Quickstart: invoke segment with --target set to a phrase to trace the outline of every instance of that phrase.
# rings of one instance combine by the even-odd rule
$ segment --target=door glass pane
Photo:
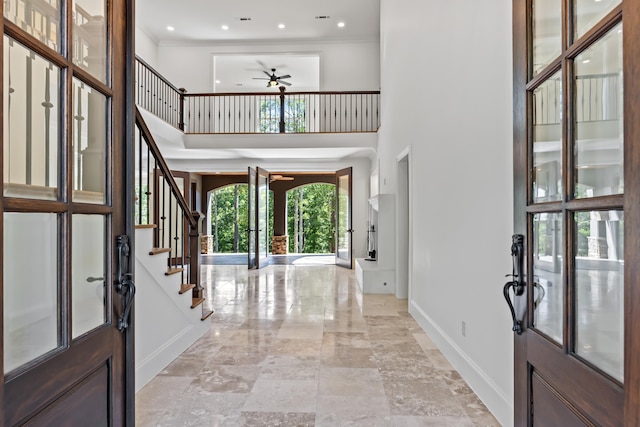
[[[58,220],[56,214],[34,213],[4,213],[4,314],[3,318],[4,338],[4,371],[8,372],[60,346],[58,282]]]
[[[59,68],[21,45],[12,39],[4,36],[4,58],[5,64],[4,87],[9,89],[4,91],[4,142],[4,195],[10,197],[18,197],[53,200],[57,199],[58,177],[59,117],[60,113],[59,88],[61,84]]]
[[[534,139],[533,148],[534,167],[533,180],[533,202],[539,202],[554,201],[561,200],[563,194],[562,189],[562,82],[560,72],[557,72],[533,91],[533,135]]]
[[[73,3],[73,62],[90,73],[102,82],[106,82],[107,57],[106,4],[105,0],[75,0]]]
[[[562,48],[562,39],[561,35],[562,27],[562,1],[558,0],[532,0],[532,8],[533,50],[533,75],[536,75],[560,55]]]
[[[4,0],[4,15],[8,20],[12,22],[44,44],[58,52],[61,48],[60,25],[61,17],[61,4],[60,0]]]
[[[575,213],[576,259],[575,257],[576,331],[575,352],[579,355],[619,381],[623,382],[624,327],[624,257],[624,211],[594,211]]]
[[[575,38],[577,39],[583,35],[617,6],[621,3],[621,0],[574,0],[574,20]]]
[[[72,226],[72,337],[75,338],[105,323],[106,316],[105,303],[105,286],[106,282],[105,257],[105,251],[107,246],[106,235],[105,217],[101,215],[73,215]]]
[[[337,256],[342,259],[349,260],[350,256],[349,251],[350,238],[349,209],[350,205],[349,200],[349,175],[343,175],[338,178],[338,213],[337,236]]]
[[[595,44],[576,57],[575,64],[575,128],[576,136],[575,151],[576,183],[575,196],[579,198],[602,196],[623,193],[624,186],[623,173],[623,86],[622,63],[622,26],[618,25]]]
[[[248,233],[248,246],[247,250],[248,254],[248,268],[256,268],[256,234],[255,230],[256,224],[256,208],[257,210],[256,201],[256,170],[248,167],[248,184],[247,188],[248,194],[248,227],[247,225]]]
[[[258,176],[258,233],[259,255],[259,259],[268,256],[268,244],[267,240],[268,234],[268,177],[260,174]]]
[[[562,273],[564,261],[563,250],[563,228],[562,213],[543,213],[534,215],[533,224],[533,261],[535,290],[534,295],[534,326],[558,343],[563,343],[563,315],[564,299]]]
[[[103,95],[77,79],[73,79],[73,86],[73,181],[73,202],[105,204],[106,175],[107,160],[105,154],[107,134],[107,98]]]

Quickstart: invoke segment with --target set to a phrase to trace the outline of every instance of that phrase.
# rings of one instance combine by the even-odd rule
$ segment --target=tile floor
[[[137,426],[461,426],[495,426],[499,424],[407,312],[407,301],[384,295],[363,295],[359,290],[353,272],[331,265],[271,265],[259,271],[248,271],[245,266],[203,266],[203,278],[208,290],[210,308],[215,310],[211,330],[140,391],[136,397]]]

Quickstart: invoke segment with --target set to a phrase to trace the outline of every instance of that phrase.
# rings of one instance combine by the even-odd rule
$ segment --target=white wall
[[[380,86],[379,59],[379,42],[361,42],[280,44],[245,45],[185,45],[161,44],[158,48],[159,61],[158,70],[177,87],[185,87],[189,93],[212,93],[212,71],[214,54],[235,53],[259,53],[263,54],[276,53],[318,53],[320,57],[320,90],[350,91],[367,90],[378,90]],[[189,64],[188,68],[183,64]]]
[[[420,0],[381,0],[382,127],[379,135],[380,193],[396,193],[396,156],[408,146],[412,147],[410,178],[413,222],[410,310],[472,387],[503,425],[512,425],[513,375],[513,344],[510,317],[501,292],[505,274],[511,271],[509,251],[512,231],[512,107],[511,0],[454,0],[435,2]],[[460,332],[463,320],[466,324],[466,337]]]
[[[135,36],[135,53],[151,66],[156,69],[158,68],[158,46],[156,41],[155,41],[136,25]]]

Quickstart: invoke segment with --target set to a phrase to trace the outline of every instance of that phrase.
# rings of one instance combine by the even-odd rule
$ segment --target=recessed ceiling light
[[[583,62],[581,63],[586,64],[590,62],[590,59],[585,59],[581,61]]]
[[[229,26],[227,25],[223,25],[220,27],[224,30],[228,30],[229,28]]]
[[[339,25],[337,26],[341,28],[345,27],[345,23],[344,22],[340,22],[336,25]]]
[[[284,29],[285,27],[285,25],[283,24],[279,24],[278,27],[280,29]]]
[[[165,28],[169,31],[173,31],[176,29],[172,26],[168,26]]]
[[[216,84],[220,84],[222,82],[220,80],[216,80],[215,82]]]

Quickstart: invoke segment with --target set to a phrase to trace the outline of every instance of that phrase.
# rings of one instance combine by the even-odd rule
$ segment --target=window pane
[[[562,213],[544,213],[534,215],[533,229],[534,241],[533,260],[535,291],[534,296],[535,300],[534,307],[534,326],[558,343],[563,343],[563,313],[564,299],[562,273],[564,262],[563,249],[563,228]]]
[[[349,210],[350,206],[349,199],[350,178],[347,174],[338,178],[338,195],[337,206],[338,212],[337,235],[337,256],[342,259],[348,260],[349,258],[350,231],[349,216]]]
[[[105,305],[105,288],[106,280],[105,262],[106,236],[105,217],[100,215],[73,215],[72,227],[72,336],[75,338],[105,323],[106,316]]]
[[[617,6],[621,3],[621,0],[574,0],[574,18],[575,38],[577,39],[583,35]]]
[[[73,3],[73,62],[90,73],[102,82],[106,82],[107,57],[106,4],[105,0],[75,0]]]
[[[562,40],[561,36],[562,26],[562,1],[558,0],[532,0],[533,54],[533,74],[534,76],[552,62],[556,58],[560,55],[562,48]]]
[[[562,199],[562,81],[559,71],[533,91],[533,133],[534,138],[533,149],[534,153],[533,190],[533,202],[557,201]]]
[[[576,231],[575,285],[576,301],[576,342],[575,353],[592,363],[621,382],[623,381],[624,327],[624,257],[624,215],[622,211],[595,211],[575,213]]]
[[[622,64],[622,26],[618,25],[595,44],[575,58],[575,66],[576,75],[574,100],[576,140],[575,147],[576,182],[575,197],[592,197],[623,193],[624,186],[623,173],[623,87]]]
[[[59,90],[60,84],[60,69],[12,39],[4,36],[4,59],[5,63],[4,86],[10,89],[4,91],[4,174],[4,195],[10,197],[20,197],[53,200],[57,199],[58,175],[59,120],[60,114]]]
[[[268,178],[260,175],[258,177],[258,208],[259,206],[258,215],[258,243],[259,257],[263,257],[268,256],[269,249],[267,240],[268,232]]]
[[[32,213],[4,213],[4,314],[3,318],[4,336],[4,373],[9,372],[37,358],[58,347],[60,342],[58,288],[58,240],[58,220],[56,214]]]
[[[4,15],[8,20],[12,22],[47,46],[55,50],[60,51],[61,47],[60,26],[61,16],[61,5],[59,0],[4,0]]]
[[[77,79],[73,79],[73,86],[73,163],[74,167],[73,180],[73,202],[105,204],[105,197],[107,160],[105,151],[107,134],[107,98],[103,95]]]

